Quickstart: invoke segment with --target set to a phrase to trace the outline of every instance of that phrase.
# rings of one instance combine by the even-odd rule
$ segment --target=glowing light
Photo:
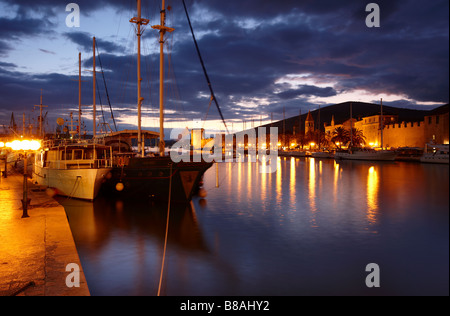
[[[1,148],[5,147],[5,143],[4,142],[0,142],[0,148]]]
[[[17,140],[12,141],[14,142],[9,142],[4,146],[11,148],[12,150],[19,151],[23,150],[26,151],[34,151],[38,150],[41,146],[41,142],[34,140],[23,140],[21,141]]]

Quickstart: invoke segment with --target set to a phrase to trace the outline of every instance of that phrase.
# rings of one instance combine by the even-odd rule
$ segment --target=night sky
[[[230,129],[243,130],[243,120],[265,123],[283,118],[283,107],[288,117],[329,105],[349,101],[357,101],[379,103],[380,97],[386,105],[422,109],[430,109],[449,102],[449,0],[377,0],[380,10],[380,27],[366,27],[366,5],[372,1],[340,0],[229,0],[185,0],[202,55],[218,101]],[[57,117],[68,118],[71,111],[77,116],[78,102],[78,53],[82,52],[82,105],[92,105],[92,74],[86,70],[92,69],[92,36],[97,38],[100,59],[96,63],[99,71],[101,62],[118,129],[134,128],[137,123],[136,60],[136,44],[134,26],[129,21],[136,13],[136,0],[94,1],[80,0],[75,2],[80,6],[80,27],[67,28],[65,21],[68,14],[65,9],[69,1],[53,0],[26,0],[20,1],[0,0],[0,124],[8,125],[13,110],[19,127],[24,111],[29,121],[39,113],[33,106],[39,104],[41,89],[48,114],[47,130],[54,130]],[[167,60],[166,104],[167,128],[193,126],[195,121],[207,118],[206,128],[224,128],[214,104],[209,108],[210,95],[188,26],[181,0],[169,0],[165,3],[171,6],[166,25],[176,29],[166,40]],[[150,129],[158,126],[159,53],[158,33],[149,26],[159,24],[160,0],[142,0],[142,16],[151,20],[144,33],[142,45],[143,97],[143,128]],[[97,79],[100,95],[97,99],[98,120],[102,120],[101,104],[105,119],[112,125],[103,79],[99,72]],[[83,107],[83,117],[88,129],[92,130],[90,107]]]

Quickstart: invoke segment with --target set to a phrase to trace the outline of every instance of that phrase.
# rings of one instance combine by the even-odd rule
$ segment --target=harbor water
[[[205,175],[204,186],[208,194],[205,199],[196,197],[189,208],[171,205],[166,253],[161,288],[161,295],[214,296],[267,295],[271,296],[324,295],[449,295],[449,166],[400,162],[371,162],[320,160],[312,158],[278,157],[276,173],[264,173],[266,165],[260,162],[219,163],[219,188],[216,188],[216,167],[209,169]],[[99,197],[93,203],[64,198],[57,199],[65,208],[91,295],[157,295],[164,251],[168,205],[155,205],[148,201],[111,200]],[[366,285],[366,265],[376,263],[380,269],[380,288],[371,288]]]

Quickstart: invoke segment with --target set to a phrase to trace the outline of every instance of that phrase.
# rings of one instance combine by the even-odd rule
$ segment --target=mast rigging
[[[215,103],[223,123],[226,129],[228,135],[229,133],[228,128],[227,126],[221,110],[218,103],[217,98],[216,98],[208,75],[200,51],[195,35],[193,29],[185,3],[185,1],[183,0],[183,4],[188,22],[194,42],[196,49],[198,55],[202,66],[203,70],[205,76],[210,90],[211,96]]]

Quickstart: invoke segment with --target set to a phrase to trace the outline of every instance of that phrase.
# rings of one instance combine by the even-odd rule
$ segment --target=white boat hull
[[[449,164],[449,155],[444,155],[440,154],[440,155],[429,154],[425,154],[420,158],[420,162],[425,163],[430,163],[445,164]]]
[[[46,186],[50,188],[56,189],[55,194],[79,199],[90,200],[94,200],[97,196],[100,190],[100,188],[106,176],[111,170],[111,168],[105,168],[95,169],[91,168],[81,169],[57,169],[42,167],[36,164],[34,169],[33,179],[40,185]]]
[[[285,152],[283,151],[279,151],[278,154],[279,156],[290,157],[306,157],[306,152],[298,151],[289,151]]]
[[[394,161],[396,157],[396,153],[394,152],[388,151],[370,152],[360,151],[356,151],[352,153],[343,152],[339,152],[335,153],[335,159],[353,160],[374,161]]]
[[[310,155],[314,158],[323,158],[327,159],[330,158],[334,158],[334,154],[325,152],[315,152]]]

